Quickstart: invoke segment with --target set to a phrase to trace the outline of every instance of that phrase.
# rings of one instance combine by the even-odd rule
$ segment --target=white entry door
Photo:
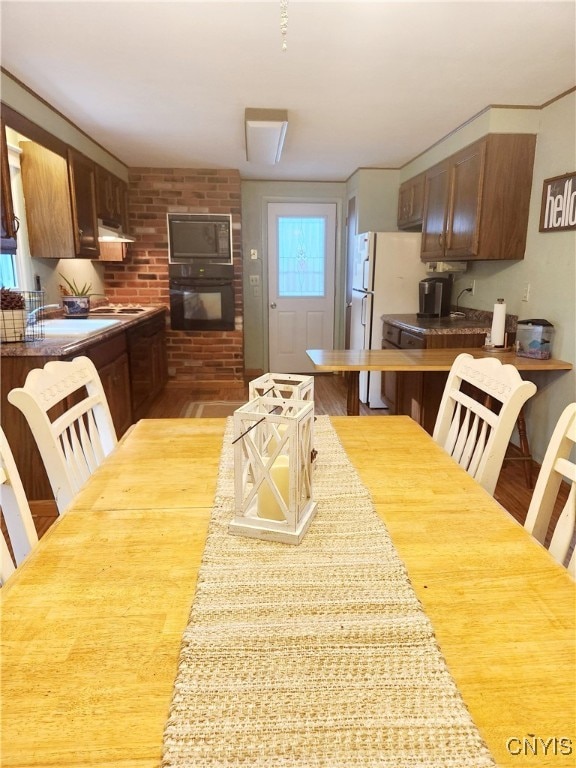
[[[271,372],[286,373],[311,373],[315,369],[306,354],[306,349],[333,349],[335,260],[336,248],[336,205],[329,203],[269,203],[268,208],[268,286],[269,308],[269,364]]]

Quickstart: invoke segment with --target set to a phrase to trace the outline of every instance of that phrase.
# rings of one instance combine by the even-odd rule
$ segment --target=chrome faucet
[[[37,314],[42,311],[48,309],[52,309],[52,308],[56,309],[60,308],[60,304],[50,304],[48,305],[44,305],[37,308],[33,310],[28,314],[27,319],[27,325],[34,325],[38,320]]]

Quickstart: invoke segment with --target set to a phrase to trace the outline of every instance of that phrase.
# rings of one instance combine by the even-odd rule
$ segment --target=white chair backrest
[[[78,357],[71,361],[53,361],[46,364],[44,368],[31,370],[23,387],[14,389],[8,395],[8,400],[24,414],[36,441],[52,488],[59,512],[63,512],[90,476],[117,444],[117,437],[102,384],[94,364],[88,357]]]
[[[432,438],[439,444],[491,494],[493,494],[500,472],[505,453],[515,424],[523,404],[536,392],[536,384],[522,379],[514,365],[504,365],[496,358],[474,359],[471,354],[462,353],[455,360],[448,375]],[[460,389],[465,381],[485,394],[484,403]],[[489,405],[497,402],[501,404],[498,414]]]
[[[29,506],[13,456],[4,432],[0,428],[0,504],[14,557],[12,558],[3,534],[0,543],[0,583],[4,583],[8,577],[15,569],[15,565],[19,565],[38,541],[38,537]]]
[[[560,417],[550,440],[533,493],[524,526],[540,543],[544,544],[556,502],[561,483],[564,478],[571,484],[567,500],[556,523],[548,549],[551,555],[560,563],[566,565],[572,576],[576,579],[576,558],[573,550],[570,560],[566,563],[570,548],[573,543],[576,530],[576,463],[570,458],[576,443],[576,402],[566,407]]]

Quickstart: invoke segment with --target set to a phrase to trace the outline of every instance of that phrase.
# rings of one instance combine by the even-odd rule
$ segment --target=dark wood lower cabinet
[[[1,393],[2,401],[1,423],[15,458],[27,498],[31,500],[52,499],[53,495],[41,457],[27,422],[19,410],[8,402],[7,396],[11,389],[22,386],[29,372],[34,369],[43,367],[50,360],[71,359],[64,357],[2,357]],[[130,376],[125,333],[121,333],[105,341],[95,344],[79,353],[88,356],[94,363],[101,379],[111,412],[118,438],[126,431],[132,422],[132,414],[130,396]],[[64,411],[64,405],[55,410]],[[54,418],[60,414],[53,413]]]
[[[133,420],[137,421],[145,416],[150,405],[153,401],[163,390],[167,380],[167,369],[165,327],[164,315],[151,318],[128,331],[128,344],[131,378],[131,392]]]
[[[163,389],[167,379],[164,312],[107,338],[87,345],[72,356],[84,355],[90,358],[97,368],[107,399],[118,438],[122,436],[132,423],[146,415],[148,405]],[[11,389],[22,386],[29,372],[34,369],[43,367],[49,360],[68,359],[70,356],[2,356],[1,394],[2,402],[1,423],[15,458],[27,497],[30,501],[52,499],[53,496],[43,463],[27,422],[21,412],[7,401],[7,396]]]
[[[408,415],[423,427],[428,433],[432,434],[448,374],[444,372],[417,372],[413,373],[395,372],[383,372],[382,377],[382,396],[389,408],[390,415]],[[388,349],[479,348],[485,343],[485,333],[477,334],[419,334],[384,323],[382,348]]]
[[[18,409],[8,402],[7,395],[12,389],[23,385],[28,374],[33,369],[43,367],[52,357],[2,357],[1,394],[1,425],[12,451],[28,500],[45,499],[52,499],[53,495],[48,480],[41,457],[31,433],[27,421]]]
[[[118,438],[122,436],[133,422],[130,383],[130,371],[126,333],[120,333],[107,340],[87,349],[85,353],[96,366],[104,389]]]

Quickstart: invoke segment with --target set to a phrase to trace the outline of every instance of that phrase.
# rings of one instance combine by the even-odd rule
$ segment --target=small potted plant
[[[67,318],[79,319],[88,317],[90,310],[90,300],[92,287],[91,283],[86,283],[80,286],[75,280],[70,280],[60,273],[59,274],[67,285],[60,285],[64,315]]]
[[[0,288],[0,340],[3,342],[21,342],[25,340],[27,315],[24,295],[19,291],[7,288]]]

